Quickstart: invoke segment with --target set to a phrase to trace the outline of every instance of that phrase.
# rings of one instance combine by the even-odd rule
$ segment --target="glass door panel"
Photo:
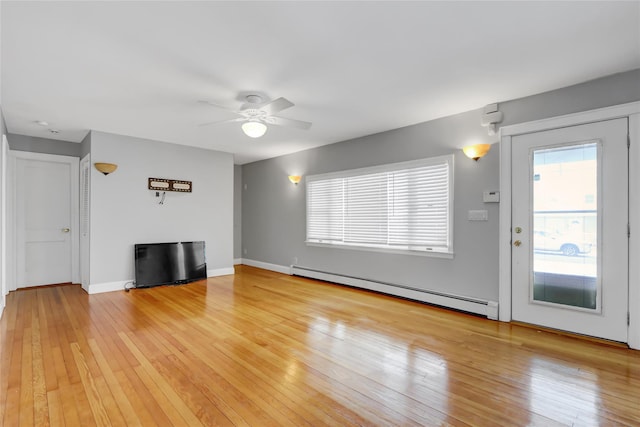
[[[599,310],[598,247],[598,233],[599,143],[589,142],[532,150],[532,198],[533,216],[532,220],[533,264],[531,298],[535,302],[558,304],[592,310]]]

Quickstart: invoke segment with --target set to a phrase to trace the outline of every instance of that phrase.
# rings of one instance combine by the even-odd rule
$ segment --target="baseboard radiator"
[[[316,279],[334,283],[356,287],[419,301],[444,307],[468,312],[485,316],[490,319],[497,320],[498,316],[498,303],[493,301],[489,301],[473,298],[419,289],[401,285],[394,284],[327,272],[300,266],[291,266],[291,274],[298,276]]]

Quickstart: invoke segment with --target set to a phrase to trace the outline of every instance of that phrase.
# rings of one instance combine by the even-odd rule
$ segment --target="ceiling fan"
[[[241,106],[240,110],[232,110],[204,100],[198,102],[205,104],[231,112],[240,116],[233,119],[204,123],[198,126],[205,126],[233,122],[244,122],[241,127],[244,133],[248,136],[254,138],[258,138],[264,135],[267,129],[267,124],[301,129],[306,130],[310,128],[313,123],[280,117],[273,115],[283,110],[295,106],[292,102],[282,97],[263,105],[264,101],[260,95],[250,94],[245,97],[246,102]]]

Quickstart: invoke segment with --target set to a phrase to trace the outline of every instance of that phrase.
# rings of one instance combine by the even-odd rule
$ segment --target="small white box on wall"
[[[499,191],[484,191],[483,194],[483,202],[488,203],[498,203],[500,200],[500,195]]]

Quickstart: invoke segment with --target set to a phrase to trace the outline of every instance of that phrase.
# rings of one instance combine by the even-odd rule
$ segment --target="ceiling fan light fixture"
[[[252,138],[257,138],[262,137],[265,133],[268,127],[264,123],[257,121],[248,121],[243,123],[241,127],[244,133],[248,136]]]

